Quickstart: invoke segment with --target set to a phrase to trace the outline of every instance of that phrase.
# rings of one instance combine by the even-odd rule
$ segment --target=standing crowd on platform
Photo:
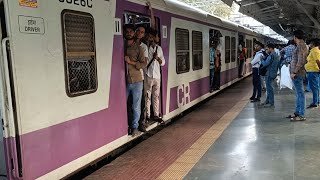
[[[281,48],[281,45],[269,44],[265,45],[257,41],[255,43],[255,53],[251,61],[253,72],[253,92],[251,98],[250,97],[251,102],[260,102],[261,100],[263,85],[265,82],[266,92],[266,100],[260,104],[263,107],[274,107],[274,92],[273,81],[277,78],[279,70],[284,66],[287,67],[294,87],[296,98],[296,108],[294,113],[287,116],[291,121],[306,121],[305,113],[306,109],[305,101],[306,103],[305,92],[312,91],[313,97],[313,101],[307,107],[307,109],[316,108],[319,106],[320,69],[320,39],[312,39],[307,42],[304,39],[304,32],[300,30],[293,31],[293,39],[288,42],[287,46]],[[304,92],[304,80],[307,79],[308,87]]]

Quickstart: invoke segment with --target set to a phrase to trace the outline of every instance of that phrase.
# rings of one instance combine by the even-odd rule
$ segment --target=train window
[[[73,97],[95,92],[98,87],[97,71],[96,56],[95,37],[94,20],[91,14],[73,11],[66,10],[62,12],[62,25],[64,49],[65,67],[66,90],[68,96]]]
[[[202,69],[203,65],[203,39],[202,32],[196,31],[192,31],[192,42],[193,66],[193,70],[197,70]]]
[[[176,50],[176,70],[177,74],[186,73],[184,72],[189,72],[190,68],[190,62],[189,55],[190,57],[189,40],[189,31],[185,29],[181,29],[177,28],[175,31]]]
[[[231,37],[227,36],[225,38],[225,63],[230,63],[230,55],[231,51],[230,42],[230,38]]]
[[[235,62],[236,58],[236,39],[237,38],[233,37],[231,39],[231,61],[234,62]]]

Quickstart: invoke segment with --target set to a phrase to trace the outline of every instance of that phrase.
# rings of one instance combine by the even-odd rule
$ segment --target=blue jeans
[[[266,76],[266,87],[267,93],[266,104],[269,104],[274,105],[274,91],[273,84],[272,86],[273,80],[275,78],[272,78],[268,76]]]
[[[310,88],[313,94],[313,100],[312,104],[316,105],[319,104],[319,73],[317,72],[308,72],[307,75],[308,79],[308,83],[310,86]]]
[[[214,89],[214,69],[210,69],[210,90]]]
[[[256,98],[256,94],[258,99],[259,98],[261,97],[261,79],[259,73],[259,68],[253,68],[253,92],[252,97]]]
[[[309,92],[311,92],[312,91],[310,85],[309,81],[308,72],[306,76],[307,80],[307,89],[305,89]]]
[[[296,100],[296,111],[295,113],[299,115],[304,117],[305,113],[305,98],[304,89],[303,80],[304,78],[300,76],[297,76],[296,79],[293,80],[294,88],[295,86]]]
[[[143,85],[143,81],[139,82],[130,84],[127,84],[127,99],[129,95],[132,94],[132,98],[133,102],[132,105],[133,116],[130,128],[137,129],[138,129],[139,125],[139,121],[141,113],[141,104]]]

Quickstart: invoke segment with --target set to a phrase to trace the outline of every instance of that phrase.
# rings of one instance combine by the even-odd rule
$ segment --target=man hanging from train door
[[[133,137],[139,134],[138,128],[139,124],[139,121],[141,113],[141,101],[143,85],[143,76],[140,70],[146,67],[147,63],[145,59],[143,50],[134,40],[135,31],[134,30],[134,25],[130,24],[126,24],[124,28],[125,37],[126,41],[125,56],[125,61],[127,64],[127,97],[132,94],[133,103],[132,104],[133,116],[132,121],[130,124],[130,129]]]
[[[239,43],[239,62],[240,60],[239,67],[239,78],[242,78],[243,76],[243,72],[244,64],[247,58],[247,49],[245,48],[245,44],[243,41]]]
[[[222,63],[221,65],[221,53],[219,49],[218,48],[219,42],[220,44],[219,37],[221,36],[215,36],[214,39],[213,44],[212,46],[214,51],[215,51],[214,68],[214,78],[213,76],[214,82],[214,90],[219,90],[220,88],[220,81],[221,67]]]
[[[165,60],[163,54],[162,48],[158,45],[156,43],[157,30],[151,29],[149,35],[149,59],[148,64],[146,69],[146,73],[144,86],[145,92],[146,117],[146,120],[149,121],[151,116],[150,105],[151,107],[151,96],[152,98],[152,104],[154,115],[154,120],[158,122],[163,123],[163,122],[159,115],[159,103],[160,90],[161,82],[161,77],[160,66],[164,66],[165,64]]]
[[[160,39],[159,38],[159,34],[157,30],[156,31],[155,18],[153,12],[153,10],[150,2],[147,2],[147,5],[149,8],[151,16],[151,28],[148,36],[149,48],[149,53],[148,64],[145,70],[146,73],[144,87],[145,91],[146,121],[150,121],[151,116],[151,112],[150,107],[152,102],[154,116],[153,118],[156,122],[163,123],[164,123],[161,117],[160,116],[160,106],[159,108],[160,103],[159,98],[160,98],[161,78],[161,66],[165,66],[165,60],[161,46],[159,44]]]
[[[135,35],[135,42],[143,49],[145,61],[148,61],[149,56],[148,52],[148,48],[146,44],[143,41],[145,37],[146,32],[146,28],[142,25],[140,25],[136,28]],[[139,130],[143,132],[146,132],[146,122],[144,120],[144,115],[142,112],[142,117],[140,117],[141,122],[139,124]],[[143,81],[144,79],[144,74],[143,69],[140,69],[142,75]],[[142,107],[140,108],[144,109],[145,104],[143,103],[141,103]],[[142,94],[142,102],[144,102],[145,97]],[[142,91],[144,91],[143,89]]]

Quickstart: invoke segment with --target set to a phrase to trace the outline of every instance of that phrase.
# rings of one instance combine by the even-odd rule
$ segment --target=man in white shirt
[[[158,122],[163,122],[159,116],[159,98],[160,94],[161,78],[161,67],[159,66],[164,66],[165,64],[165,60],[163,54],[162,48],[158,45],[157,46],[156,41],[157,31],[152,29],[151,28],[149,35],[149,55],[147,68],[145,70],[146,73],[144,87],[145,94],[146,116],[146,121],[150,120],[150,115],[151,97],[152,95],[152,103],[154,115],[154,120]]]
[[[146,44],[142,42],[142,41],[145,36],[146,31],[145,27],[141,25],[142,26],[138,26],[136,29],[135,35],[135,39],[136,43],[140,45],[140,47],[142,47],[144,54],[145,60],[148,61],[149,56],[148,52],[148,48]],[[142,69],[140,70],[144,78],[144,73]]]
[[[263,55],[262,50],[264,46],[261,42],[256,42],[255,46],[255,50],[256,52],[254,57],[251,61],[252,68],[253,72],[253,93],[250,99],[253,102],[259,102],[261,97],[261,79],[259,73],[259,69],[261,62],[262,57]]]
[[[135,35],[135,40],[138,45],[143,49],[143,52],[145,60],[146,61],[148,62],[149,55],[148,50],[148,46],[143,42],[142,42],[145,37],[146,32],[146,28],[142,25],[140,25],[136,28]],[[146,132],[146,124],[143,120],[144,118],[144,113],[141,113],[142,116],[140,118],[141,121],[139,121],[139,130],[142,132]],[[142,75],[143,79],[141,80],[144,80],[144,76],[145,77],[143,69],[140,69],[140,71]],[[145,104],[143,103],[141,103],[141,109],[144,109]],[[144,102],[144,94],[142,97],[142,102]],[[142,91],[144,91],[143,89]]]

